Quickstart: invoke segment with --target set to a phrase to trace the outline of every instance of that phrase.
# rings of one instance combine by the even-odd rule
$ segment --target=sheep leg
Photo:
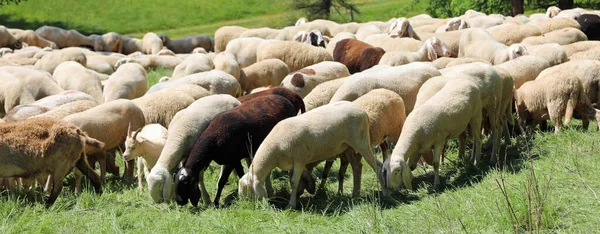
[[[326,161],[323,169],[321,182],[319,186],[319,187],[324,188],[330,171],[335,160],[335,157],[334,159]]]
[[[434,188],[438,189],[440,185],[439,172],[440,160],[440,156],[443,150],[444,143],[442,142],[440,145],[439,143],[434,146],[433,154],[433,158],[432,165],[434,168]]]
[[[347,158],[350,163],[352,167],[353,175],[353,191],[352,196],[355,197],[360,197],[361,180],[362,168],[361,157],[354,152],[353,150],[351,151],[347,150],[346,153]]]
[[[199,185],[201,192],[201,196],[203,201],[205,205],[209,205],[210,203],[210,197],[206,189],[204,181],[204,176],[205,170],[202,170],[199,174]]]
[[[474,161],[474,165],[476,165],[479,163],[481,156],[482,143],[481,138],[481,132],[480,130],[481,126],[482,116],[478,114],[474,114],[476,115],[474,116],[469,124],[471,128],[471,132],[473,136],[474,145],[473,146],[471,160],[475,159]]]
[[[107,161],[107,171],[114,175],[120,176],[119,175],[119,169],[116,165],[115,162],[116,150],[114,151],[108,152],[106,153]]]
[[[102,191],[101,181],[97,174],[90,166],[85,159],[85,156],[82,156],[76,163],[76,168],[77,168],[76,172],[82,173],[88,177],[94,187],[96,193],[100,194]],[[79,179],[79,192],[81,192],[81,182]],[[53,176],[55,181],[56,180],[56,176]],[[77,187],[76,190],[77,192]]]
[[[82,192],[82,187],[81,183],[82,173],[79,169],[76,169],[75,172],[75,193],[77,193],[78,194]]]
[[[52,191],[50,196],[46,202],[46,207],[53,205],[56,200],[58,196],[61,192],[63,187],[63,182],[64,174],[67,174],[65,173],[64,172],[62,176],[56,173],[53,176],[53,180]]]
[[[349,149],[345,151],[343,156],[340,156],[340,167],[338,171],[338,195],[342,195],[343,193],[343,185],[347,168],[349,164],[349,162],[354,152],[354,151]],[[350,152],[347,151],[351,150],[350,151]]]
[[[221,172],[218,181],[218,187],[216,196],[214,201],[214,205],[217,207],[219,206],[219,202],[222,191],[224,187],[227,182],[230,175],[234,168],[235,167],[229,164],[226,164],[221,167]],[[243,174],[238,176],[243,176]]]
[[[135,162],[132,160],[128,161],[126,161],[124,162],[125,166],[125,170],[123,176],[123,181],[126,183],[131,183],[133,182],[133,178]]]
[[[267,191],[267,195],[268,197],[272,197],[274,192],[271,181],[270,176],[271,178],[271,172],[269,172],[266,178],[265,185]]]
[[[462,133],[461,133],[458,138],[459,148],[458,158],[460,159],[464,159],[465,155],[466,141],[466,131]]]
[[[554,122],[555,126],[555,133],[559,133],[562,130],[563,126],[563,122],[561,121],[563,114],[561,114],[560,108],[557,107],[557,103],[555,102],[550,102],[548,108],[548,113],[551,120],[552,121]]]
[[[145,169],[143,165],[142,159],[140,158],[138,158],[137,161],[137,171],[138,183],[138,187],[141,193],[142,191],[143,193],[143,185],[142,170]]]
[[[287,209],[295,208],[296,206],[297,194],[298,186],[301,176],[303,172],[304,167],[305,166],[298,163],[294,163],[293,172],[291,179],[292,188],[290,200],[286,208]]]
[[[389,151],[388,153],[389,147],[388,142],[384,140],[380,145],[381,151],[382,151],[383,161],[385,161],[389,156]]]

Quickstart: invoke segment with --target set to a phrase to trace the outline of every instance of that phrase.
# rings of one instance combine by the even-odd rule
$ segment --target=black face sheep
[[[338,42],[335,48],[333,53],[333,57],[334,61],[340,62],[346,66],[351,74],[357,73],[367,69],[378,64],[382,56],[384,55],[386,51],[379,47],[374,47],[364,42],[354,39],[345,39]]]
[[[209,165],[213,161],[223,166],[218,184],[218,188],[214,203],[218,207],[221,192],[231,172],[235,169],[239,176],[243,175],[243,168],[239,160],[251,157],[274,126],[281,120],[297,115],[297,110],[289,100],[279,95],[266,95],[251,99],[232,110],[217,115],[207,128],[198,139],[186,161],[185,166],[179,170],[176,176],[176,200],[178,204],[183,205],[187,204],[188,200],[196,207],[202,195],[204,202],[208,204],[208,194],[201,194],[197,182],[203,183],[203,172]],[[202,193],[207,193],[203,188]]]
[[[51,175],[52,181],[52,192],[45,204],[52,205],[62,190],[64,177],[69,173],[74,166],[86,174],[91,180],[96,192],[101,194],[102,190],[99,177],[89,165],[84,156],[85,147],[102,148],[104,144],[90,137],[74,125],[66,122],[42,118],[38,118],[11,123],[0,124],[0,177],[35,177],[41,174]]]

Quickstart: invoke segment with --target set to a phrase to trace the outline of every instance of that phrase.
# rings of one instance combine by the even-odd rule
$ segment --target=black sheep
[[[600,16],[591,14],[582,14],[577,20],[581,27],[581,31],[585,33],[588,38],[588,40],[600,40]]]
[[[218,114],[197,140],[183,167],[178,172],[175,178],[176,182],[176,200],[179,205],[185,205],[189,200],[196,207],[200,199],[201,194],[198,184],[201,179],[199,175],[209,166],[210,162],[214,161],[220,165],[224,166],[218,182],[218,190],[214,202],[217,207],[222,190],[231,172],[235,169],[240,178],[244,173],[240,160],[251,156],[251,153],[255,152],[264,139],[275,125],[280,121],[289,117],[296,116],[298,112],[294,105],[287,99],[279,95],[264,95],[245,102],[232,110]]]

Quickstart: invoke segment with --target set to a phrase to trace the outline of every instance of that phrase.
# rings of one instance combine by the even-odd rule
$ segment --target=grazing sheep
[[[275,58],[280,59],[287,64],[290,72],[299,70],[305,67],[325,61],[333,61],[333,59],[323,47],[316,47],[306,44],[293,41],[281,41],[279,42],[267,43],[258,47],[257,52],[257,61],[261,61],[266,59]]]
[[[285,27],[281,29],[279,34],[273,39],[277,40],[286,41],[291,41],[296,34],[301,31],[305,31],[309,32],[312,31],[316,31],[321,32],[321,34],[325,36],[330,37],[332,36],[331,33],[326,25],[320,24],[318,22],[314,23],[311,22],[297,26],[293,26]]]
[[[253,37],[251,38],[238,38],[231,40],[224,51],[230,52],[235,55],[237,61],[241,68],[247,67],[257,62],[257,48],[262,45],[267,43],[278,42],[275,40],[267,40],[260,38]]]
[[[563,28],[565,29],[560,29],[546,33],[540,36],[536,36],[525,38],[522,42],[522,44],[527,45],[536,45],[550,43],[557,43],[561,45],[565,45],[581,41],[585,41],[588,40],[586,35],[578,29],[574,28]]]
[[[154,202],[158,203],[171,200],[174,190],[173,178],[171,173],[176,169],[177,165],[189,155],[196,141],[215,117],[219,113],[233,109],[241,103],[230,95],[213,95],[199,99],[193,103],[187,108],[177,113],[174,117],[172,122],[169,126],[167,140],[156,164],[146,176],[146,180],[149,188],[150,195]],[[201,190],[207,191],[202,185]],[[209,201],[209,198],[204,199]]]
[[[461,35],[458,57],[470,57],[483,59],[495,65],[502,63],[520,56],[528,54],[526,48],[522,45],[518,43],[508,47],[500,42],[495,41],[491,35],[483,29],[475,28],[466,32]]]
[[[417,51],[422,45],[422,41],[411,38],[407,38],[391,37],[385,34],[373,34],[364,39],[363,41],[368,44],[374,47],[378,47],[382,48],[386,52],[396,51],[413,52]],[[429,39],[427,38],[422,40]]]
[[[481,62],[491,64],[491,63],[482,59],[476,58],[472,58],[468,57],[460,58],[444,57],[442,57],[432,61],[432,66],[433,64],[436,68],[441,69],[458,65],[469,63],[477,62]]]
[[[319,84],[327,81],[344,77],[351,76],[345,65],[337,62],[326,61],[306,67],[296,72],[291,73],[282,80],[281,85],[297,93],[303,98],[309,93]]]
[[[45,71],[53,74],[55,69],[62,63],[68,61],[73,61],[79,63],[85,67],[87,64],[87,58],[83,52],[81,48],[67,48],[55,51],[54,51],[45,55],[35,63],[34,68],[38,70]]]
[[[481,16],[477,16],[469,18],[464,18],[465,22],[466,21],[470,28],[479,28],[486,29],[495,26],[503,24],[504,20],[503,18],[495,17],[494,16],[480,15]]]
[[[566,53],[566,56],[569,57],[577,53],[586,51],[600,47],[600,41],[579,41],[581,42],[576,42],[571,44],[565,45],[562,46],[562,47]]]
[[[521,43],[525,39],[529,37],[540,36],[542,35],[538,28],[530,25],[517,25],[519,26],[505,28],[503,29],[492,31],[488,30],[491,36],[497,41],[508,46],[517,43]]]
[[[109,78],[104,84],[103,92],[104,102],[120,99],[134,99],[143,96],[146,92],[149,86],[146,72],[142,66],[134,63],[126,64],[119,67]]]
[[[378,47],[374,47],[368,44],[358,40],[354,39],[344,39],[337,43],[333,53],[333,60],[341,63],[345,65],[348,69],[351,75],[352,74],[363,71],[379,63],[382,56],[387,52],[382,49]]]
[[[215,31],[214,36],[214,52],[217,53],[221,52],[225,50],[229,42],[234,39],[239,37],[243,32],[248,30],[249,29],[243,27],[237,26],[223,26]]]
[[[537,24],[533,24],[533,21],[527,24],[531,24],[539,29],[542,34],[544,34],[553,31],[565,28],[573,28],[580,29],[580,26],[578,22],[572,19],[562,18],[555,18],[551,19],[545,20]]]
[[[205,190],[200,190],[197,183],[204,184],[202,175],[212,161],[224,166],[219,178],[217,193],[213,204],[218,207],[222,190],[229,177],[230,173],[235,169],[240,178],[244,173],[240,160],[252,157],[252,153],[256,151],[274,126],[280,121],[297,115],[298,111],[290,101],[281,95],[263,95],[253,98],[230,110],[217,115],[197,140],[184,165],[176,175],[176,200],[179,205],[185,205],[189,200],[195,207],[201,198],[210,198]],[[205,204],[210,203],[209,199],[203,200]]]
[[[165,127],[168,127],[172,119],[177,112],[187,107],[196,100],[183,91],[178,91],[166,89],[142,96],[144,97],[133,99],[133,102],[142,110],[146,125],[147,124],[158,123]]]
[[[344,100],[347,101],[352,101],[374,89],[384,88],[395,92],[401,96],[405,105],[405,111],[408,116],[413,109],[417,93],[422,84],[428,79],[435,76],[439,76],[440,72],[432,65],[420,62],[415,62],[410,64],[394,67],[385,68],[371,72],[364,72],[360,74],[356,74],[346,79],[344,83],[339,88],[331,99],[330,103]]]
[[[333,52],[338,42],[344,39],[356,39],[355,35],[351,33],[343,32],[341,33],[339,33],[334,37],[330,39],[326,46],[326,49],[329,54],[333,56]]]
[[[384,30],[383,30],[377,26],[372,24],[364,24],[364,25],[360,27],[357,31],[355,35],[355,39],[357,39],[363,41],[370,36],[375,34],[379,34],[383,35],[388,38],[391,37],[385,33],[384,34]]]
[[[142,172],[143,170],[145,175],[148,175],[156,163],[165,145],[167,138],[167,129],[159,124],[150,124],[132,133],[131,129],[128,129],[128,134],[125,143],[125,150],[123,153],[123,157],[125,161],[131,161],[138,157],[138,169],[137,173],[139,190],[143,192],[143,177]]]
[[[465,145],[465,132],[469,125],[474,142],[472,157],[478,158],[481,152],[481,140],[480,136],[482,120],[482,103],[478,85],[469,80],[457,78],[447,84],[438,92],[426,102],[407,116],[400,136],[391,157],[384,161],[382,173],[385,186],[391,190],[395,190],[402,182],[407,189],[412,189],[412,174],[411,170],[415,168],[421,154],[433,152],[432,164],[434,168],[434,187],[439,186],[439,160],[448,139],[459,137],[460,145]]]
[[[197,48],[202,48],[206,51],[213,51],[213,43],[212,39],[205,35],[188,36],[184,38],[180,39],[170,39],[166,34],[162,34],[158,36],[162,39],[163,45],[172,51],[177,54],[188,53],[192,53],[193,50]]]
[[[292,188],[291,197],[287,207],[291,208],[295,207],[299,182],[304,169],[307,164],[332,158],[350,148],[359,153],[368,163],[374,171],[378,172],[381,167],[381,163],[377,161],[373,155],[369,141],[368,117],[366,113],[357,106],[349,102],[340,102],[322,106],[304,114],[283,120],[277,124],[264,140],[256,152],[252,165],[248,168],[248,172],[239,181],[238,194],[242,197],[249,197],[253,199],[267,198],[267,190],[265,184],[271,171],[276,167],[293,172],[291,179]],[[360,188],[360,179],[355,179],[354,190],[354,195],[358,195]],[[360,178],[360,170],[355,170],[355,178]]]
[[[94,50],[97,51],[103,51],[110,52],[123,53],[123,49],[122,36],[115,32],[109,32],[100,36],[96,39],[97,41],[95,44]]]
[[[0,71],[0,117],[3,117],[7,113],[13,108],[18,105],[34,103],[35,99],[33,95],[27,88],[27,84],[18,78],[8,72]]]
[[[210,94],[229,94],[233,96],[239,96],[241,93],[241,88],[239,82],[231,75],[222,71],[218,70],[210,70],[212,71],[198,73],[190,75],[171,81],[165,82],[161,82],[153,86],[148,90],[147,95],[166,88],[177,85],[182,84],[192,84],[200,86],[204,88],[210,92]]]
[[[600,17],[599,15],[587,14],[583,14],[577,20],[581,27],[581,31],[587,36],[588,40],[600,40]]]
[[[242,103],[244,103],[257,97],[268,95],[279,95],[285,98],[293,104],[296,109],[297,114],[299,112],[303,113],[306,112],[305,104],[302,99],[298,94],[291,90],[284,87],[280,86],[258,92],[243,96],[237,99]]]
[[[101,81],[101,75],[94,71],[86,68],[80,64],[76,62],[70,61],[66,61],[68,62],[61,63],[54,71],[53,75],[57,82],[59,86],[65,90],[75,90],[83,92],[88,94],[94,97],[95,101],[99,103],[104,103],[103,89]]]
[[[54,42],[61,49],[69,47],[79,47],[84,46],[90,48],[94,48],[96,43],[94,39],[83,35],[75,30],[67,30],[60,28],[52,26],[42,26],[35,30],[35,34],[47,40]]]
[[[306,106],[306,110],[309,111],[313,109],[329,103],[331,99],[339,88],[345,81],[348,78],[340,78],[324,82],[318,85],[307,95],[303,99]]]
[[[42,114],[34,116],[35,117],[47,118],[56,119],[61,119],[69,115],[85,111],[98,105],[96,101],[90,100],[78,100],[80,101],[75,101],[61,105]]]
[[[123,37],[122,40],[122,53],[126,55],[132,54],[138,52],[140,52],[142,50],[143,44],[141,39],[134,38],[130,36],[128,37]]]
[[[242,92],[247,94],[252,92],[252,90],[261,87],[265,87],[269,86],[273,87],[279,85],[289,72],[288,67],[284,62],[278,59],[266,59],[251,65],[242,69],[239,81],[241,88]]]
[[[467,29],[465,30],[461,30],[444,32],[440,33],[428,33],[426,34],[422,33],[421,36],[422,40],[426,40],[435,37],[445,42],[449,50],[453,52],[456,56],[459,52],[460,44],[460,39],[463,33],[468,31],[471,29]],[[418,46],[414,51],[418,50]]]
[[[22,41],[14,37],[5,26],[0,26],[0,48],[5,47],[9,48],[13,50],[20,49],[24,46]]]
[[[547,43],[549,44],[531,45],[527,45],[526,47],[529,54],[530,55],[536,56],[544,58],[549,61],[552,66],[560,64],[568,61],[568,57],[565,51],[564,47],[556,43]]]
[[[213,59],[215,69],[223,71],[231,75],[236,78],[239,82],[240,78],[241,68],[238,63],[235,56],[231,53],[226,51],[225,52],[221,52],[215,55]]]
[[[54,42],[47,40],[42,37],[38,35],[32,30],[12,29],[8,29],[9,32],[18,40],[25,43],[29,46],[36,46],[42,48],[48,47],[52,49],[59,49],[59,47]]]
[[[506,62],[495,66],[493,66],[497,69],[502,69],[508,73],[512,78],[514,82],[514,88],[517,89],[524,83],[531,80],[535,80],[538,75],[544,70],[552,66],[546,59],[536,56],[526,55]]]
[[[47,96],[58,94],[64,91],[57,83],[53,77],[49,73],[43,72],[30,68],[24,67],[6,66],[4,67],[0,67],[0,71],[5,71],[12,74],[17,78],[21,79],[25,83],[27,88],[31,93],[36,100],[38,100]]]
[[[422,47],[416,52],[399,52],[397,51],[385,53],[380,59],[379,64],[381,64],[393,66],[397,66],[417,61],[433,61],[441,57],[449,57],[453,54],[448,49],[445,43],[437,38],[433,37],[434,38],[428,39],[424,42]]]
[[[193,54],[188,57],[182,61],[174,68],[173,73],[171,77],[172,80],[176,79],[197,73],[209,71],[215,68],[213,61],[208,55],[204,54]]]
[[[88,164],[84,156],[86,149],[103,147],[103,143],[90,137],[74,125],[61,121],[46,119],[34,119],[17,122],[1,124],[0,129],[0,177],[27,177],[34,178],[40,175],[50,175],[52,186],[50,196],[46,202],[47,206],[53,205],[62,189],[65,176],[75,167],[82,171],[91,181],[96,193],[102,193],[101,182],[96,173]]]

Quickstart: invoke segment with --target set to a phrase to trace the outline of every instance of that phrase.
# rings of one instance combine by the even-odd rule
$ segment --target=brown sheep
[[[378,64],[381,57],[385,54],[385,50],[379,47],[374,47],[368,44],[358,40],[354,39],[345,39],[338,42],[334,50],[333,55],[334,61],[340,62],[346,66],[351,74],[363,71]]]

